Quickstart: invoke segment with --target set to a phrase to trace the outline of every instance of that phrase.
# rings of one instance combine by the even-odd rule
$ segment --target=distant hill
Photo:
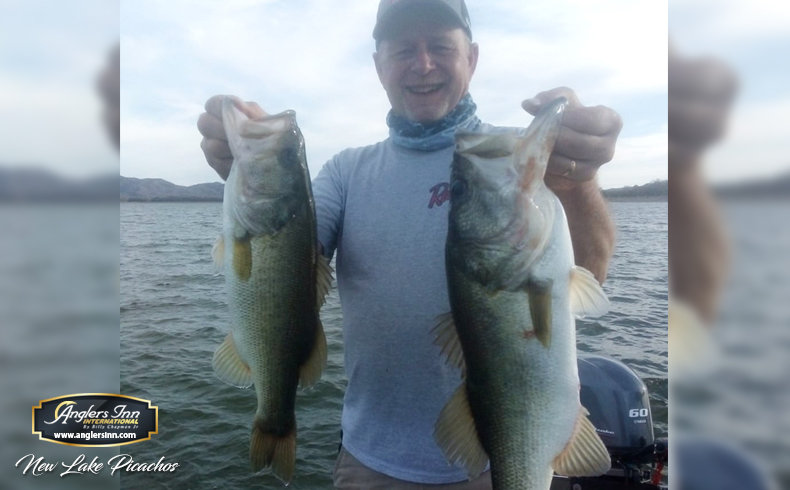
[[[603,195],[609,200],[615,201],[618,200],[667,200],[668,194],[668,180],[657,180],[644,185],[621,187],[622,188],[607,189],[602,191]]]
[[[173,201],[209,201],[222,202],[224,185],[220,182],[206,183],[189,186],[180,186],[162,179],[148,178],[143,179],[131,178],[110,174],[84,178],[68,178],[40,168],[28,167],[5,167],[0,164],[0,202],[30,201],[35,202],[84,202],[103,201],[112,202],[119,198],[124,201],[160,202]],[[715,186],[714,191],[720,198],[790,198],[790,172],[773,178]],[[607,200],[667,200],[668,181],[662,180],[640,185],[602,190]]]
[[[162,179],[155,179],[149,178],[143,179],[120,177],[120,201],[129,201],[159,202],[168,201],[223,201],[224,184],[217,182],[200,184],[189,186],[180,186]]]
[[[121,177],[120,186],[120,201],[222,201],[224,185],[220,183],[201,184],[185,187],[176,185],[162,179],[140,179]],[[667,181],[656,181],[643,185],[603,190],[604,196],[611,200],[667,200]]]
[[[790,195],[790,173],[785,173],[772,178],[755,180],[715,186],[714,191],[717,196],[723,199],[787,199]]]
[[[87,202],[104,201],[111,202],[117,200],[118,175],[108,174],[85,178],[66,178],[44,169],[32,167],[6,167],[0,166],[0,202]]]

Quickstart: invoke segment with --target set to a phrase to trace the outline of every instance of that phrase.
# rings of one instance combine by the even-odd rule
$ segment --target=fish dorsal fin
[[[221,234],[217,239],[212,249],[212,257],[215,267],[219,270],[221,270],[224,264],[224,259],[225,247],[224,238]]]
[[[571,310],[577,318],[601,316],[607,312],[609,308],[609,301],[600,285],[591,272],[584,268],[579,266],[574,266],[571,271],[570,286],[570,304]]]
[[[316,260],[316,289],[317,309],[320,309],[324,303],[332,282],[332,269],[327,258],[319,253]]]
[[[598,435],[593,425],[587,417],[589,412],[582,406],[572,436],[563,451],[555,457],[552,465],[555,472],[563,476],[598,476],[608,472],[611,467],[611,461],[608,451]]]
[[[309,357],[300,367],[299,378],[300,386],[305,387],[311,386],[319,380],[327,361],[327,342],[321,321],[317,317],[313,348]]]
[[[455,326],[452,313],[448,312],[437,317],[435,327],[431,330],[435,337],[434,344],[441,348],[441,354],[445,357],[448,364],[461,370],[462,373],[465,377],[465,361],[460,341]]]
[[[253,384],[251,372],[250,368],[241,358],[236,348],[232,333],[229,333],[223,342],[217,349],[214,354],[212,362],[215,374],[223,381],[234,386],[242,388],[247,388]]]
[[[434,436],[438,445],[442,450],[446,458],[453,464],[460,463],[465,467],[470,478],[474,478],[484,471],[488,460],[488,456],[480,443],[468,399],[465,382],[458,387],[458,388],[442,410],[435,425]]]
[[[537,281],[530,280],[527,285],[527,293],[529,300],[530,315],[534,334],[544,347],[548,349],[551,343],[552,325],[552,302],[551,291],[553,280]]]

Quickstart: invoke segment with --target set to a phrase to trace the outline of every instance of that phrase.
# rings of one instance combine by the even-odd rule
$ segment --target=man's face
[[[470,42],[461,28],[443,26],[429,21],[419,20],[403,27],[380,42],[378,50],[373,56],[379,78],[388,96],[394,113],[420,123],[430,123],[440,119],[453,109],[467,92],[478,59],[478,46]]]

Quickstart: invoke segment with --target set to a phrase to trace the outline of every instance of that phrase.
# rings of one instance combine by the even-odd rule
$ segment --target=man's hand
[[[671,169],[694,164],[699,161],[704,151],[723,136],[728,118],[738,87],[736,74],[725,64],[718,60],[706,57],[696,58],[686,58],[679,55],[670,46],[668,61],[668,110],[669,162]]]
[[[233,99],[234,105],[251,119],[263,118],[268,114],[255,102],[245,102],[235,96],[217,95],[208,99],[205,105],[206,112],[200,115],[197,124],[199,132],[204,136],[201,142],[201,148],[209,165],[217,172],[222,179],[226,180],[229,174],[233,159],[228,143],[226,134],[222,119],[222,100],[226,97]]]
[[[614,242],[614,226],[606,205],[595,178],[599,167],[613,158],[616,140],[622,127],[622,120],[614,110],[604,106],[588,107],[582,105],[573,90],[565,86],[541,93],[523,102],[522,107],[528,112],[534,115],[546,104],[561,96],[569,100],[563,118],[561,130],[549,160],[545,182],[561,201],[568,221],[575,257],[575,263],[590,270],[601,283],[605,280],[609,260],[613,252]]]
[[[550,158],[545,181],[552,190],[568,190],[575,187],[579,184],[593,180],[600,166],[610,161],[614,155],[616,141],[622,127],[622,120],[618,113],[605,106],[588,107],[581,104],[574,91],[566,87],[559,87],[539,94],[522,102],[522,107],[534,116],[542,106],[562,96],[568,100],[568,105],[565,110],[561,130]]]

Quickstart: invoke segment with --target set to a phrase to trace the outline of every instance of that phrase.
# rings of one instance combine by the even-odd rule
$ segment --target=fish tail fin
[[[295,427],[288,433],[283,435],[267,432],[262,419],[256,416],[252,430],[250,445],[250,459],[253,471],[257,472],[264,468],[271,467],[273,474],[287,485],[293,477],[295,466],[296,438],[296,431]]]
[[[315,338],[312,351],[307,360],[300,366],[299,375],[299,380],[300,386],[305,387],[311,386],[317,382],[320,378],[324,367],[327,361],[327,342],[321,321],[317,318],[316,327]]]

